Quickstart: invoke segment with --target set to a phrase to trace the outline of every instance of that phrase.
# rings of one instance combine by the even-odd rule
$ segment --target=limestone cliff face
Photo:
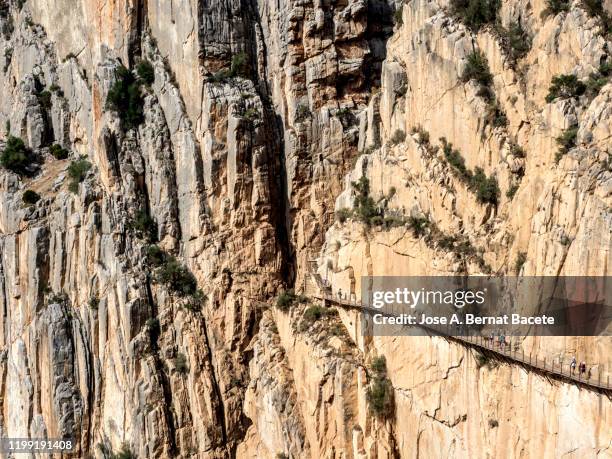
[[[474,33],[448,12],[447,2],[355,0],[332,2],[203,0],[153,1],[25,0],[0,2],[0,151],[12,136],[22,138],[36,158],[25,174],[0,169],[0,432],[11,437],[75,437],[78,457],[100,457],[125,445],[139,457],[409,457],[609,457],[612,438],[610,400],[567,384],[554,384],[512,366],[478,368],[470,351],[440,339],[363,338],[356,313],[341,312],[310,322],[303,304],[286,311],[271,307],[282,289],[303,287],[309,259],[318,258],[319,269],[340,288],[358,293],[360,275],[513,272],[518,254],[525,254],[521,274],[608,275],[612,260],[610,142],[612,84],[608,83],[591,99],[544,100],[552,77],[567,72],[585,78],[608,58],[610,44],[597,21],[574,3],[568,12],[543,18],[544,1],[503,2],[499,14],[503,25],[519,18],[531,39],[531,50],[516,63],[508,57],[493,27]],[[368,176],[372,194],[389,215],[424,217],[457,242],[450,248],[429,237],[416,237],[408,226],[367,226],[353,218],[334,222],[334,211],[353,206],[355,180]],[[132,128],[106,103],[123,66],[134,70],[143,60],[152,64],[153,83],[139,87],[143,119]],[[466,166],[496,177],[501,190],[498,205],[483,204],[452,171],[442,153],[440,136],[462,152]],[[477,84],[460,80],[468,56],[475,47],[485,54],[493,77],[491,89],[508,122],[498,127],[486,121],[488,106]],[[387,373],[393,388],[395,415],[383,419],[372,414],[365,393],[374,376],[369,362],[380,354],[387,356]],[[610,368],[609,340],[565,339],[552,342],[524,341],[524,350],[576,353]],[[192,274],[203,295],[188,295],[161,277],[151,247],[154,242],[188,283]],[[576,147],[555,163],[556,137],[576,125]],[[71,164],[81,159],[92,164],[75,183]],[[41,196],[33,205],[23,203],[26,189]],[[63,160],[52,155],[54,143],[70,152]],[[429,142],[409,131],[417,125],[429,133]],[[458,251],[461,241],[474,250]]]

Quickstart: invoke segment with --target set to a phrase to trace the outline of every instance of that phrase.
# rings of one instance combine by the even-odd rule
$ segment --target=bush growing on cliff
[[[520,23],[520,22],[515,21],[509,24],[508,29],[501,26],[497,28],[501,41],[502,47],[506,55],[514,62],[523,57],[527,54],[531,47],[531,39]]]
[[[516,258],[515,263],[515,272],[518,276],[523,266],[526,261],[527,257],[525,252],[519,252]]]
[[[503,127],[507,126],[508,122],[507,117],[505,113],[499,104],[495,99],[491,99],[487,104],[486,112],[485,117],[485,122],[495,127]]]
[[[52,156],[56,159],[59,160],[63,160],[68,158],[68,151],[58,144],[54,144],[49,147],[49,151]]]
[[[542,13],[542,17],[545,18],[550,16],[554,16],[560,13],[569,11],[570,5],[570,0],[546,0],[546,7]]]
[[[93,310],[98,310],[100,301],[98,297],[94,296],[92,296],[89,301],[88,303],[89,307]]]
[[[488,87],[492,84],[493,78],[489,68],[487,60],[484,54],[479,51],[475,51],[468,55],[466,65],[461,76],[461,80],[465,83],[472,80],[483,86]]]
[[[420,217],[410,216],[408,222],[414,236],[418,238],[424,235],[429,224],[429,220],[424,217]]]
[[[411,130],[411,134],[416,135],[414,134],[418,135],[418,143],[422,145],[426,145],[430,143],[430,136],[429,132],[424,129],[421,125],[415,125]]]
[[[464,159],[458,150],[452,148],[452,144],[448,143],[445,139],[441,139],[445,158],[458,177],[467,184],[468,188],[476,194],[479,202],[484,203],[497,204],[500,192],[496,177],[487,177],[483,170],[478,167],[473,172],[466,167]]]
[[[153,267],[157,267],[162,265],[164,263],[166,256],[162,249],[156,245],[151,245],[146,248],[145,255],[145,259],[148,264]]]
[[[153,65],[147,60],[141,60],[138,64],[136,70],[139,77],[146,85],[150,86],[154,82],[155,78],[155,74]]]
[[[572,127],[565,130],[560,136],[556,138],[556,141],[559,146],[560,147],[555,156],[555,162],[559,162],[561,158],[576,146],[577,132],[578,134],[578,127]]]
[[[389,143],[392,146],[396,145],[405,141],[406,137],[406,135],[404,131],[400,129],[397,129],[390,138]]]
[[[129,223],[129,227],[135,231],[137,235],[144,238],[149,241],[154,242],[157,238],[157,224],[155,220],[144,210],[138,210],[133,220]]]
[[[112,110],[119,116],[123,129],[130,129],[138,127],[144,119],[143,108],[144,102],[140,92],[140,81],[135,78],[132,72],[123,66],[119,66],[115,71],[116,80],[109,90],[106,103],[108,109]]]
[[[339,223],[343,223],[347,221],[346,220],[352,216],[352,213],[350,209],[346,208],[342,208],[337,211],[336,212],[336,218]]]
[[[133,453],[128,443],[123,443],[119,452],[115,453],[113,452],[111,447],[104,443],[99,443],[98,447],[104,459],[137,459],[136,453]]]
[[[75,161],[72,161],[68,169],[68,174],[71,180],[69,184],[69,191],[76,193],[78,192],[78,186],[85,178],[87,174],[91,167],[91,163],[84,159],[80,159]]]
[[[289,310],[294,304],[299,303],[305,303],[307,300],[305,296],[300,295],[296,295],[293,290],[288,290],[280,293],[277,298],[276,305],[278,309],[285,312]]]
[[[19,174],[25,174],[29,165],[33,162],[32,152],[27,148],[21,139],[13,136],[9,136],[5,147],[0,156],[0,164],[5,168]]]
[[[564,75],[558,75],[553,77],[546,100],[549,103],[558,98],[562,99],[566,99],[578,97],[584,94],[587,88],[585,84],[578,79],[576,75],[570,74],[566,74]]]
[[[586,86],[586,92],[589,97],[593,98],[597,96],[602,88],[609,82],[612,75],[612,63],[604,63],[599,66],[597,71],[591,73],[585,84]]]
[[[195,294],[197,290],[197,282],[193,274],[177,260],[174,257],[166,255],[165,259],[163,263],[156,272],[155,279],[156,281],[165,285],[180,296],[186,296]]]
[[[372,379],[366,393],[369,408],[372,413],[379,418],[384,419],[392,417],[394,413],[394,405],[393,388],[391,382],[387,376],[386,360],[384,356],[373,358],[370,367],[372,374]]]
[[[509,188],[506,193],[507,198],[511,200],[512,200],[519,188],[519,185],[517,184],[512,184]]]
[[[351,184],[357,194],[354,201],[353,214],[361,221],[367,225],[372,224],[375,217],[380,217],[380,213],[375,204],[374,200],[369,193],[370,192],[369,181],[364,175],[356,182],[352,182]]]
[[[32,190],[28,189],[23,194],[22,199],[25,204],[32,205],[38,202],[41,198],[39,194]]]
[[[232,57],[230,69],[230,77],[240,76],[248,79],[249,75],[248,57],[245,52],[241,52],[236,54]]]
[[[587,13],[590,17],[594,17],[599,18],[600,22],[605,34],[612,34],[612,15],[604,8],[604,4],[603,0],[582,0],[581,6]]]
[[[487,203],[497,205],[500,192],[496,177],[487,177],[481,168],[477,167],[470,183],[470,187],[475,190],[478,200],[482,203]]]
[[[501,3],[500,0],[451,0],[450,4],[451,12],[461,20],[466,26],[475,31],[477,31],[483,26],[487,24],[493,24],[496,20]]]

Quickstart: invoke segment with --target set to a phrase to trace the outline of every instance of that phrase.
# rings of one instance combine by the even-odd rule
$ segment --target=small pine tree
[[[29,165],[32,163],[32,153],[25,145],[22,139],[13,136],[9,136],[5,147],[0,156],[0,164],[5,168],[19,174],[25,174]]]

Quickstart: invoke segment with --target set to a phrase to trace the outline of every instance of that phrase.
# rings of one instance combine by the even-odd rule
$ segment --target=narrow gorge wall
[[[478,368],[472,351],[441,339],[362,337],[357,314],[343,311],[309,322],[302,304],[285,311],[273,306],[280,291],[303,288],[310,260],[317,259],[320,273],[345,292],[359,293],[361,275],[386,275],[512,273],[522,255],[521,275],[607,275],[612,261],[611,83],[604,84],[595,97],[545,101],[552,76],[571,72],[584,79],[609,59],[610,39],[576,1],[567,12],[543,18],[544,1],[501,2],[500,23],[520,20],[531,39],[531,49],[517,61],[510,58],[498,33],[490,26],[474,32],[449,12],[448,2],[356,0],[330,2],[203,0],[158,1],[8,0],[0,2],[0,151],[15,137],[22,138],[36,159],[21,175],[0,167],[0,427],[3,437],[75,437],[78,457],[98,457],[125,447],[139,457],[358,457],[610,457],[612,428],[609,398],[571,385],[550,381],[511,365]],[[364,224],[356,218],[336,219],[336,212],[353,207],[356,180],[366,176],[378,206],[398,221],[425,216],[438,236],[416,235],[409,225]],[[144,61],[152,63],[153,82],[139,86],[143,120],[131,127],[107,102],[125,67],[134,70]],[[462,153],[466,166],[496,177],[500,190],[498,204],[483,203],[453,172],[443,154],[442,136]],[[575,354],[610,369],[609,339],[524,340],[525,351]],[[373,377],[371,359],[385,354],[395,402],[394,415],[382,420],[371,412],[366,394]],[[507,122],[496,127],[487,114],[490,106],[475,81],[463,82],[461,76],[471,51],[481,49],[492,72],[491,92]],[[556,137],[576,126],[576,146],[556,163]],[[74,184],[74,163],[83,160],[92,164]],[[26,189],[41,196],[36,203],[23,203]],[[53,144],[68,150],[68,157],[59,159]],[[452,244],[440,244],[440,235],[453,236]]]

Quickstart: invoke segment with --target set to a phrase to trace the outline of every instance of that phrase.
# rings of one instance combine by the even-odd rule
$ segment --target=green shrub
[[[155,241],[157,238],[157,224],[155,220],[144,210],[138,210],[133,220],[130,222],[129,227],[134,230],[137,234],[142,237],[149,241]]]
[[[359,220],[367,225],[371,225],[373,217],[380,216],[380,212],[376,207],[374,200],[369,194],[369,180],[364,175],[356,182],[352,182],[351,184],[357,194],[354,201],[353,213]]]
[[[119,116],[123,129],[129,129],[136,128],[143,122],[144,118],[143,108],[144,102],[140,92],[140,86],[141,82],[135,78],[132,72],[123,66],[119,66],[115,71],[116,80],[109,90],[106,103],[107,108],[115,112]]]
[[[71,180],[69,184],[69,190],[74,193],[78,192],[78,186],[85,178],[87,174],[91,167],[91,163],[84,159],[80,159],[75,161],[72,161],[68,169],[68,174]]]
[[[293,290],[286,290],[288,291],[281,292],[277,298],[276,306],[282,311],[287,311],[292,306],[296,303],[304,303],[307,301],[306,297],[300,295],[296,295]]]
[[[395,10],[394,15],[394,23],[399,26],[403,25],[403,4],[402,4]]]
[[[519,274],[523,266],[526,261],[527,257],[525,252],[519,252],[516,258],[515,262],[515,266],[514,266],[516,274]]]
[[[209,77],[208,76],[208,81],[214,83],[221,83],[227,81],[231,76],[230,70],[226,69],[221,69]]]
[[[465,165],[465,161],[461,154],[458,150],[452,148],[452,144],[447,142],[443,139],[443,149],[444,155],[446,160],[456,172],[459,177],[465,180],[471,179],[471,174]]]
[[[384,223],[384,218],[380,215],[375,215],[369,219],[369,224],[373,226],[382,226]]]
[[[137,459],[137,458],[136,454],[132,452],[128,444],[124,443],[121,448],[119,452],[111,456],[111,459]]]
[[[421,217],[410,216],[408,222],[409,225],[412,231],[414,236],[418,238],[424,235],[429,224],[429,220],[427,218]]]
[[[5,147],[0,156],[0,165],[7,169],[19,174],[25,174],[29,165],[32,163],[33,159],[31,151],[26,147],[23,141],[19,138],[9,135]]]
[[[586,85],[578,79],[576,75],[570,74],[558,75],[553,77],[546,100],[549,103],[558,98],[563,99],[578,97],[584,94],[586,90]]]
[[[416,125],[418,126],[414,126],[411,130],[411,134],[418,134],[419,140],[417,141],[421,144],[429,144],[430,142],[430,136],[428,132],[420,125]]]
[[[391,382],[387,377],[386,358],[383,356],[373,358],[370,367],[372,373],[372,380],[367,390],[366,394],[369,408],[372,414],[383,419],[392,417],[394,413],[394,405],[393,388]]]
[[[161,266],[165,261],[166,255],[160,247],[156,245],[151,245],[146,248],[145,254],[145,259],[147,263],[151,266],[156,267]]]
[[[145,84],[150,86],[154,82],[155,78],[155,73],[153,65],[147,60],[141,60],[138,64],[136,68],[137,73],[139,77]]]
[[[318,305],[314,305],[309,307],[304,311],[303,318],[308,322],[314,322],[325,316],[327,312],[325,308]]]
[[[604,34],[612,34],[612,16],[604,7],[603,0],[582,0],[581,6],[587,13],[590,17],[594,17],[599,18],[601,26],[604,30]]]
[[[32,205],[38,202],[41,198],[39,194],[32,190],[29,189],[24,192],[22,196],[22,200],[25,204]]]
[[[497,420],[493,419],[489,419],[488,422],[488,424],[490,428],[494,428],[498,427],[499,423]]]
[[[560,136],[555,139],[560,148],[559,149],[555,156],[555,161],[558,163],[562,156],[566,154],[573,148],[576,146],[576,142],[578,130],[578,127],[572,127],[565,130]]]
[[[406,222],[404,218],[392,215],[388,215],[390,216],[385,216],[383,220],[383,224],[386,230],[387,229],[405,226]]]
[[[569,11],[570,5],[570,0],[546,0],[546,7],[542,14],[544,18],[545,17],[552,16],[556,15],[560,13]]]
[[[591,99],[597,96],[602,88],[609,82],[612,75],[612,63],[605,63],[600,65],[597,71],[591,73],[585,84],[586,86],[586,92]]]
[[[507,198],[511,200],[512,200],[519,188],[519,186],[518,184],[514,184],[510,186],[506,193]]]
[[[531,39],[520,23],[521,22],[511,22],[508,28],[498,27],[498,32],[500,36],[502,44],[502,47],[505,53],[512,61],[516,61],[526,55],[529,51],[531,47]]]
[[[477,167],[471,179],[470,187],[475,190],[478,200],[482,203],[488,203],[497,205],[500,192],[496,177],[491,177],[487,178],[484,172],[481,168]]]
[[[230,77],[240,76],[248,79],[249,75],[248,57],[245,52],[241,52],[236,54],[232,57],[230,69]]]
[[[58,144],[54,144],[50,146],[49,151],[52,156],[58,160],[62,160],[67,159],[69,154],[68,151]]]
[[[164,284],[168,288],[180,296],[186,296],[195,294],[197,290],[197,282],[193,274],[177,260],[174,257],[166,255],[163,263],[158,268],[155,274],[155,280],[160,283]]]
[[[448,143],[445,139],[441,139],[443,144],[444,157],[454,170],[457,176],[467,184],[469,189],[476,193],[478,201],[482,203],[486,203],[497,204],[500,192],[496,177],[487,177],[482,169],[477,167],[474,172],[470,171],[465,165],[465,161],[458,150],[452,148],[452,144]]]
[[[93,310],[98,310],[100,301],[99,298],[94,296],[95,297],[91,297],[88,303],[89,307]]]
[[[177,371],[181,374],[186,374],[189,372],[187,356],[186,358],[185,354],[179,352],[174,359],[174,366]]]
[[[243,116],[244,119],[248,122],[252,124],[260,118],[260,114],[258,110],[255,108],[250,108],[245,111],[245,112]]]
[[[524,158],[526,157],[526,153],[524,149],[516,143],[512,143],[511,148],[510,146],[510,151],[512,155],[518,158]]]
[[[485,117],[485,122],[495,127],[506,127],[508,123],[507,117],[505,113],[499,104],[495,99],[491,99],[487,105]]]
[[[373,371],[379,375],[383,375],[386,374],[386,358],[383,356],[379,356],[373,358],[370,366],[372,371]]]
[[[405,141],[406,137],[406,135],[404,131],[400,129],[397,129],[390,138],[389,143],[391,146],[396,145]]]
[[[452,13],[458,17],[466,26],[475,31],[479,30],[483,26],[487,24],[493,24],[496,20],[501,4],[500,0],[451,0],[450,3]]]
[[[344,208],[342,208],[337,211],[336,212],[336,218],[339,223],[343,223],[349,218],[353,215],[350,209]]]
[[[483,86],[488,87],[492,84],[493,78],[489,68],[487,60],[483,53],[479,51],[475,51],[467,56],[467,62],[460,79],[465,83],[472,80]]]

